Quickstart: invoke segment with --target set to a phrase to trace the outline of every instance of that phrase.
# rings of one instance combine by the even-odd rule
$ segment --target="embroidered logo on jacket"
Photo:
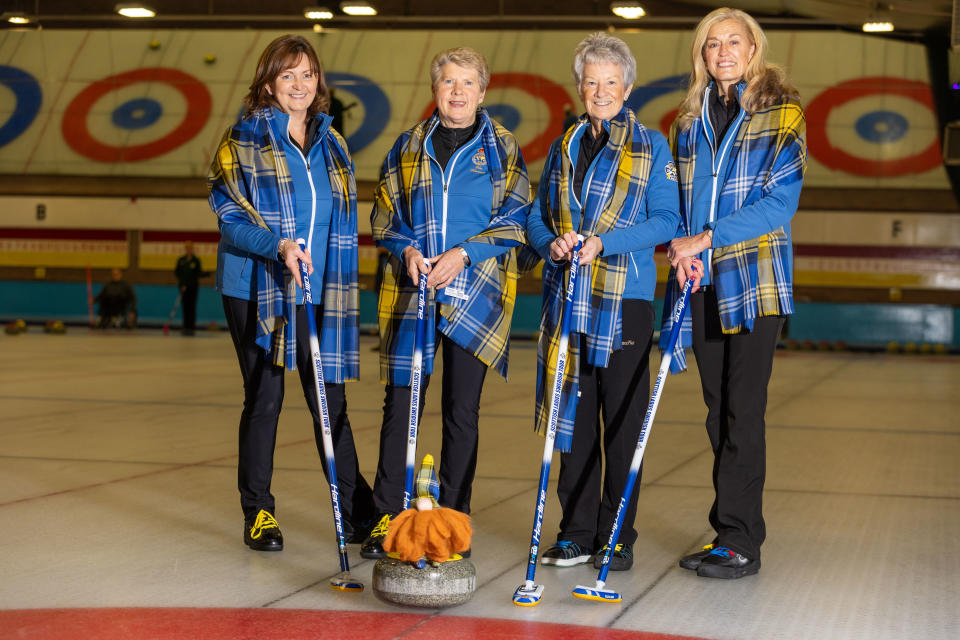
[[[487,173],[487,161],[483,147],[479,147],[473,156],[472,160],[474,167],[470,170],[477,173]]]
[[[678,177],[677,170],[675,166],[673,161],[669,161],[665,166],[665,170],[666,178],[671,181],[678,182]]]

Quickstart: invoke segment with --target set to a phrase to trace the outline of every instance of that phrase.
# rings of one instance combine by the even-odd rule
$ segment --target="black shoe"
[[[697,570],[704,558],[708,556],[715,547],[714,543],[712,543],[703,546],[701,551],[682,557],[679,562],[679,567],[690,570]]]
[[[352,524],[348,522],[343,522],[344,530],[345,544],[362,544],[370,534],[374,522],[372,519],[358,524]]]
[[[632,567],[633,561],[632,544],[617,544],[611,556],[609,570],[616,571],[624,571],[628,570]],[[593,557],[593,564],[595,569],[600,569],[602,566],[604,555],[608,549],[608,545],[604,545]]]
[[[245,521],[244,530],[244,543],[252,549],[260,551],[281,551],[283,547],[283,537],[276,519],[269,511],[261,509],[254,518]]]
[[[372,559],[379,559],[385,557],[386,553],[382,545],[388,531],[391,518],[390,514],[386,514],[381,516],[378,522],[364,542],[361,547],[360,555],[365,558]]]
[[[725,579],[735,579],[755,574],[760,570],[760,559],[750,559],[725,547],[716,547],[701,562],[697,570],[697,576]]]
[[[567,540],[560,540],[542,553],[540,561],[542,565],[565,567],[574,566],[586,563],[590,561],[592,553],[590,549],[584,547],[575,542]]]

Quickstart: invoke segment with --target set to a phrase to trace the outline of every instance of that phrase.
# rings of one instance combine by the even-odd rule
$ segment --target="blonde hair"
[[[785,71],[777,65],[767,61],[768,42],[763,30],[754,18],[742,10],[723,7],[711,12],[701,20],[695,31],[691,49],[691,59],[692,67],[687,94],[679,108],[679,130],[686,130],[701,113],[704,90],[712,80],[704,61],[703,52],[710,29],[717,24],[730,19],[739,21],[746,30],[746,37],[755,48],[754,53],[747,66],[742,79],[747,83],[740,100],[742,107],[751,114],[759,110],[781,102],[785,96],[799,98],[798,92],[787,80]]]
[[[439,52],[433,59],[430,66],[431,88],[435,91],[441,76],[443,66],[447,64],[452,63],[464,68],[477,70],[481,92],[485,91],[490,81],[490,72],[485,57],[477,51],[468,47],[456,47]]]
[[[581,84],[584,65],[606,62],[617,64],[621,69],[624,88],[633,85],[636,77],[636,61],[629,48],[623,40],[603,32],[595,32],[584,39],[577,46],[572,67],[572,73],[578,90]]]

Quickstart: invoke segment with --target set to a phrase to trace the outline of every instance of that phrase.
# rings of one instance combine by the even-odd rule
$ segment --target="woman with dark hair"
[[[323,453],[299,264],[307,265],[317,321],[340,492],[340,505],[348,543],[365,538],[373,513],[371,490],[360,472],[347,412],[344,381],[358,378],[358,274],[356,188],[352,161],[343,138],[330,127],[329,100],[322,69],[313,47],[301,36],[285,35],[271,42],[261,55],[241,119],[227,131],[213,161],[208,179],[211,207],[218,217],[221,239],[219,243],[216,288],[222,294],[226,319],[237,353],[244,386],[244,404],[239,431],[238,483],[244,517],[244,541],[252,550],[281,551],[284,542],[275,516],[275,500],[270,490],[277,426],[283,399],[285,369],[297,369],[313,422],[317,449]],[[306,239],[306,249],[299,248],[296,238]]]
[[[693,68],[689,89],[670,137],[681,184],[682,235],[672,241],[667,253],[676,272],[667,293],[664,309],[670,309],[687,277],[702,278],[691,299],[691,325],[686,326],[673,361],[679,371],[685,368],[683,346],[692,346],[696,358],[707,412],[706,427],[714,455],[713,480],[716,496],[708,516],[715,538],[701,550],[681,559],[680,566],[707,577],[732,579],[754,574],[760,569],[760,548],[765,538],[762,497],[765,474],[765,407],[777,338],[786,316],[793,312],[790,220],[796,211],[806,163],[804,115],[795,89],[789,85],[782,69],[766,61],[767,40],[754,18],[737,9],[720,8],[707,15],[696,28],[691,54]],[[668,312],[660,334],[663,348],[673,322]],[[690,263],[698,257],[704,264],[703,273],[692,273]]]

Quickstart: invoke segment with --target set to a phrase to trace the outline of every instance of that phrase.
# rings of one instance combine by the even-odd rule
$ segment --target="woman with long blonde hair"
[[[796,211],[806,163],[804,116],[796,90],[787,82],[784,70],[766,61],[767,39],[757,22],[743,11],[721,7],[707,15],[696,28],[691,53],[693,67],[689,89],[670,137],[681,185],[682,230],[667,251],[676,275],[667,291],[661,348],[672,324],[669,311],[687,278],[699,279],[691,300],[691,322],[684,330],[673,362],[680,371],[686,366],[682,347],[692,345],[698,366],[707,413],[706,428],[714,454],[715,498],[708,517],[716,536],[702,550],[682,558],[679,565],[703,577],[736,578],[757,573],[760,567],[760,548],[765,538],[762,497],[765,474],[765,407],[777,339],[785,317],[793,312],[790,220]]]

